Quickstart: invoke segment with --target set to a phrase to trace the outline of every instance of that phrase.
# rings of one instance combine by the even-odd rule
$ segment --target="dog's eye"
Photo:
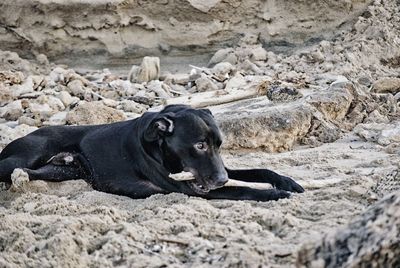
[[[199,142],[195,144],[195,148],[202,151],[206,151],[208,147],[206,142]]]

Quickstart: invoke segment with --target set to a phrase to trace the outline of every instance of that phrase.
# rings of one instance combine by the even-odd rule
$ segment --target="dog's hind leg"
[[[64,152],[56,155],[49,159],[45,165],[37,169],[33,169],[25,168],[24,169],[28,174],[30,180],[42,180],[58,182],[60,181],[82,179],[87,179],[87,174],[81,160],[81,156],[79,154],[65,153]]]
[[[301,193],[304,192],[303,187],[298,184],[292,179],[288,177],[280,175],[270,170],[266,169],[253,169],[233,170],[225,168],[227,172],[230,179],[242,181],[246,182],[267,183],[271,184],[278,189],[293,192],[297,192]]]

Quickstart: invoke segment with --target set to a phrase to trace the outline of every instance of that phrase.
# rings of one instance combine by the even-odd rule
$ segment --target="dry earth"
[[[42,181],[28,182],[21,175],[9,190],[4,184],[0,193],[0,267],[296,267],[364,267],[369,264],[379,267],[393,267],[400,262],[398,254],[399,241],[400,139],[399,103],[400,99],[400,9],[397,1],[302,1],[297,10],[304,18],[300,19],[292,13],[289,20],[282,19],[290,10],[287,1],[250,1],[257,9],[247,9],[237,1],[174,1],[188,13],[176,12],[180,19],[163,18],[151,10],[170,1],[98,1],[92,6],[83,1],[51,1],[37,0],[34,7],[19,1],[4,1],[0,6],[10,11],[0,15],[0,43],[20,54],[0,50],[0,149],[13,140],[45,125],[104,123],[134,118],[146,111],[158,109],[165,103],[185,103],[210,108],[224,133],[223,157],[227,166],[235,168],[268,168],[293,178],[306,188],[306,193],[292,195],[289,199],[267,202],[215,200],[188,197],[182,194],[157,195],[140,200],[98,192],[82,181],[51,183]],[[120,68],[118,72],[87,69],[82,72],[52,63],[42,53],[47,51],[53,60],[61,59],[60,50],[82,55],[88,52],[78,50],[88,44],[89,54],[98,50],[112,54],[120,54],[131,46],[138,49],[131,53],[147,53],[167,40],[180,42],[182,51],[187,51],[191,34],[201,28],[203,50],[191,50],[194,67],[190,73],[169,73],[153,58],[148,58],[139,66]],[[130,30],[136,34],[146,33],[142,44],[118,42],[111,48],[109,33],[119,27],[122,22],[127,28],[120,31],[121,39]],[[214,51],[218,43],[232,46],[217,51],[209,60],[207,67],[202,67],[196,56],[202,51]],[[250,17],[258,14],[250,24],[229,22],[231,12]],[[191,18],[188,14],[196,15],[181,40],[166,39],[169,35],[176,36]],[[72,23],[91,7],[95,12],[80,24]],[[94,21],[104,13],[104,5],[114,11],[105,21]],[[275,42],[284,44],[286,55],[269,48]],[[26,60],[21,51],[32,47],[35,60]],[[209,20],[217,17],[226,24],[224,30],[213,20],[216,36]],[[73,17],[60,16],[65,9],[71,8]],[[298,44],[316,36],[322,41]],[[264,36],[258,32],[266,27],[270,31]],[[12,13],[12,8],[21,7],[20,13]],[[347,15],[334,20],[345,9]],[[229,8],[225,5],[238,5],[239,9]],[[360,239],[365,234],[374,240]],[[323,22],[329,29],[324,35]],[[99,62],[93,61],[93,67],[99,67]],[[251,187],[267,187],[253,183]],[[325,21],[326,9],[331,12]],[[260,30],[251,26],[260,23]],[[39,25],[34,31],[29,25]],[[136,10],[140,17],[128,10]],[[177,45],[169,42],[167,48]],[[33,11],[40,15],[32,18]],[[173,52],[166,62],[174,58]]]

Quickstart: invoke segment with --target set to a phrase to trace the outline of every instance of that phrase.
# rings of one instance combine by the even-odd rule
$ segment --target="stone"
[[[218,90],[218,86],[209,78],[208,78],[206,74],[202,73],[200,78],[196,79],[195,83],[198,92],[210,91],[214,90]]]
[[[24,116],[20,116],[18,120],[18,124],[22,125],[23,124],[30,126],[36,126],[40,125],[40,121],[39,123],[38,120],[36,120],[30,117]]]
[[[109,107],[116,108],[118,106],[118,102],[114,100],[105,98],[106,99],[102,99],[103,104]]]
[[[26,192],[28,187],[29,179],[29,175],[22,169],[18,168],[14,170],[11,175],[12,187],[11,185],[10,191],[17,192]]]
[[[400,191],[396,191],[374,204],[359,216],[347,226],[335,232],[324,236],[320,241],[306,244],[298,251],[296,267],[325,267],[329,268],[340,267],[399,267],[400,263],[400,230],[399,226],[400,218]]]
[[[234,51],[233,48],[224,48],[226,49],[221,49],[216,52],[215,53],[212,57],[208,63],[208,66],[211,67],[218,63],[223,62],[229,62],[232,64],[236,64],[237,62],[237,57],[234,55]],[[231,62],[230,60],[227,59],[231,56],[235,56],[233,57],[236,58],[236,60],[233,61],[235,62]],[[233,59],[232,57],[231,61]]]
[[[13,97],[15,98],[20,96],[24,94],[33,92],[34,88],[34,82],[32,76],[30,76],[20,85],[15,85],[11,87]]]
[[[269,100],[265,97],[261,97],[256,99],[239,101],[235,103],[223,105],[222,107],[216,107],[211,109],[218,124],[222,131],[224,137],[222,147],[225,149],[230,149],[249,148],[247,149],[261,148],[269,152],[281,152],[289,150],[302,138],[306,135],[311,125],[312,111],[308,106],[300,104],[289,106],[277,105],[279,106],[271,106]]]
[[[223,81],[229,78],[230,76],[236,69],[233,65],[228,62],[223,62],[216,64],[211,70],[214,75],[219,81]]]
[[[0,117],[3,118],[4,118],[9,121],[14,121],[18,119],[23,113],[24,111],[21,100],[17,100],[10,103],[3,107],[0,107]]]
[[[373,92],[380,93],[387,93],[396,94],[400,92],[400,78],[396,78],[386,77],[378,80],[373,84]]]
[[[29,109],[31,113],[38,115],[41,117],[46,117],[50,116],[54,113],[52,108],[46,103],[43,104],[32,102],[30,103],[29,104]]]
[[[390,124],[383,123],[379,123],[359,124],[354,128],[354,132],[361,137],[368,141],[375,142],[381,145],[387,146],[392,143],[400,143],[400,123],[398,122]]]
[[[227,81],[225,88],[226,90],[235,89],[239,89],[244,88],[247,84],[247,82],[245,78],[238,72],[232,78]]]
[[[262,47],[260,46],[251,50],[250,57],[251,61],[266,61],[268,59],[267,55],[267,51]]]
[[[115,122],[125,120],[126,118],[122,112],[113,108],[105,106],[100,100],[95,102],[83,102],[73,109],[72,111],[68,112],[66,119],[68,124],[82,125],[95,124],[102,124]]]
[[[82,81],[80,80],[72,80],[67,84],[67,88],[68,88],[70,94],[77,97],[81,97],[84,96],[85,92],[84,86]]]
[[[151,105],[155,102],[154,97],[150,96],[145,90],[140,90],[134,95],[132,99],[136,102],[139,103],[147,105]]]
[[[52,126],[57,125],[65,125],[67,121],[67,116],[68,112],[59,112],[51,116],[48,120],[48,122],[45,122],[44,125],[48,125]]]
[[[71,104],[76,103],[79,101],[79,98],[75,97],[72,97],[69,92],[65,91],[62,91],[58,93],[56,97],[61,100],[65,107],[69,107]]]
[[[143,58],[143,59],[140,67],[134,66],[132,66],[130,73],[129,71],[128,79],[132,82],[137,82],[139,83],[148,82],[152,80],[158,80],[160,75],[160,59],[157,57],[151,57],[147,56]]]
[[[131,100],[124,100],[122,101],[121,101],[118,107],[118,109],[122,109],[125,112],[130,112],[138,114],[141,114],[146,111],[146,106],[143,105]]]
[[[220,0],[187,0],[193,7],[205,13],[209,12],[210,10],[220,2],[222,1]]]
[[[326,119],[331,120],[341,120],[345,117],[349,110],[351,104],[353,100],[353,96],[348,89],[348,87],[352,87],[352,83],[344,83],[336,86],[332,86],[324,90],[307,96],[306,101],[315,107],[323,114]]]
[[[49,65],[49,61],[46,55],[42,54],[38,54],[37,56],[36,54],[36,60],[37,60],[39,64],[44,65]]]

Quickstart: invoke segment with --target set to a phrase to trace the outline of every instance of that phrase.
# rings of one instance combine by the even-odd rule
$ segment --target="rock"
[[[338,84],[327,89],[307,96],[306,101],[315,107],[323,114],[326,119],[331,120],[341,120],[345,117],[349,110],[351,104],[353,100],[353,96],[347,88],[353,87],[351,83],[344,83],[342,84]]]
[[[252,62],[257,61],[266,61],[268,59],[267,55],[267,51],[262,47],[260,46],[251,50],[250,58]]]
[[[32,76],[30,76],[20,85],[15,85],[11,87],[13,97],[16,98],[23,94],[29,93],[33,92],[34,88],[34,82]]]
[[[124,100],[122,101],[121,101],[118,107],[118,109],[122,109],[125,112],[130,112],[138,114],[141,114],[146,111],[146,106],[143,105],[131,100]]]
[[[18,120],[18,124],[22,125],[23,124],[30,126],[39,126],[41,122],[39,121],[41,120],[36,120],[30,117],[24,116],[20,116]]]
[[[355,127],[354,130],[355,133],[363,138],[368,141],[377,142],[378,144],[386,146],[392,143],[400,143],[400,122],[395,123],[391,124],[380,123],[360,124]]]
[[[106,99],[102,99],[102,103],[107,106],[109,107],[116,108],[118,106],[118,102],[114,100],[105,98]]]
[[[211,67],[221,62],[228,62],[234,65],[235,64],[237,63],[237,58],[234,54],[234,52],[233,48],[224,48],[226,49],[221,49],[216,52],[213,56],[208,63],[208,66]],[[233,63],[232,61],[233,59]]]
[[[128,80],[133,83],[136,82],[137,82],[137,77],[138,77],[141,70],[141,68],[139,66],[135,65],[133,65],[130,70],[128,74]]]
[[[146,91],[142,90],[140,91],[138,91],[132,99],[136,102],[139,103],[147,105],[151,105],[155,103],[154,97],[150,96]]]
[[[14,170],[11,175],[12,187],[11,185],[10,191],[17,192],[26,192],[29,181],[29,175],[22,169],[18,168]]]
[[[206,74],[202,73],[200,78],[196,79],[195,83],[198,92],[210,91],[214,90],[218,90],[218,86],[209,78],[208,78]]]
[[[168,74],[165,79],[165,83],[166,82],[173,84],[186,85],[191,81],[190,74],[183,73],[180,73],[176,74]]]
[[[297,254],[297,263],[296,267],[325,267],[329,268],[340,267],[399,267],[400,263],[400,229],[398,225],[400,221],[400,190],[387,196],[382,200],[374,204],[346,227],[324,236],[322,240],[313,244],[304,244]]]
[[[158,80],[160,75],[160,59],[157,57],[149,57],[147,56],[143,58],[143,59],[140,67],[134,66],[132,66],[131,70],[128,76],[128,79],[132,82],[137,82],[139,83],[148,82],[152,80]]]
[[[47,56],[43,54],[40,54],[36,55],[36,60],[37,60],[39,64],[44,65],[49,65],[49,62]]]
[[[219,81],[223,81],[229,78],[230,76],[236,69],[233,65],[228,62],[223,62],[216,64],[211,70],[214,75]]]
[[[41,104],[32,102],[30,103],[29,104],[29,108],[30,112],[41,117],[48,117],[55,113],[54,112],[52,108],[47,103]]]
[[[67,84],[67,88],[68,88],[70,94],[72,95],[80,98],[84,96],[85,92],[84,86],[82,81],[80,80],[72,80]]]
[[[3,83],[8,85],[21,84],[25,79],[25,77],[23,73],[22,72],[18,72],[2,70],[1,72],[0,70],[0,83]]]
[[[189,3],[195,8],[205,13],[209,12],[212,8],[220,2],[222,1],[220,0],[188,0]]]
[[[18,119],[23,113],[24,111],[21,100],[17,100],[10,103],[3,107],[0,107],[0,117],[5,119],[9,121],[14,121]]]
[[[15,126],[17,127],[12,128],[8,126],[5,124],[0,124],[0,148],[3,148],[12,141],[16,139],[24,136],[38,129],[37,127],[29,126],[24,124],[20,125]]]
[[[230,79],[228,81],[225,87],[226,90],[235,89],[239,89],[243,88],[248,84],[245,78],[238,72]]]
[[[310,59],[314,62],[322,63],[325,59],[325,57],[323,53],[320,51],[318,50],[310,54]]]
[[[67,114],[67,118],[66,119],[68,124],[84,125],[91,124],[102,124],[115,122],[125,120],[125,116],[122,112],[112,108],[106,106],[101,103],[103,102],[84,102],[80,104]]]
[[[285,86],[275,85],[273,85],[267,88],[267,96],[271,101],[278,102],[284,102],[293,101],[302,97],[303,96],[296,88]]]
[[[48,125],[52,126],[57,125],[65,125],[67,122],[67,116],[68,112],[59,112],[51,116],[48,120],[48,122],[45,122],[44,125]]]
[[[147,83],[146,87],[149,91],[153,92],[160,98],[165,99],[169,99],[171,96],[168,91],[166,86],[163,83],[163,82],[156,80],[154,80]]]
[[[255,64],[249,60],[247,59],[245,59],[238,67],[239,70],[241,70],[256,74],[262,74],[262,70]]]
[[[380,79],[373,84],[373,92],[380,93],[390,93],[395,94],[399,92],[400,92],[400,78],[396,78],[386,77]]]
[[[61,100],[65,107],[69,107],[70,105],[78,102],[79,100],[80,99],[76,97],[72,97],[67,91],[61,91],[56,97]]]
[[[39,103],[44,104],[48,104],[51,109],[55,111],[60,111],[65,110],[66,107],[65,106],[62,101],[58,98],[50,95],[43,95],[39,97],[38,96],[37,100]]]
[[[216,108],[211,109],[224,136],[223,148],[228,149],[251,148],[262,148],[269,152],[280,152],[290,150],[299,140],[305,136],[311,126],[312,110],[305,105],[281,106],[271,107],[268,99],[264,97],[259,99],[247,100],[242,101]]]

